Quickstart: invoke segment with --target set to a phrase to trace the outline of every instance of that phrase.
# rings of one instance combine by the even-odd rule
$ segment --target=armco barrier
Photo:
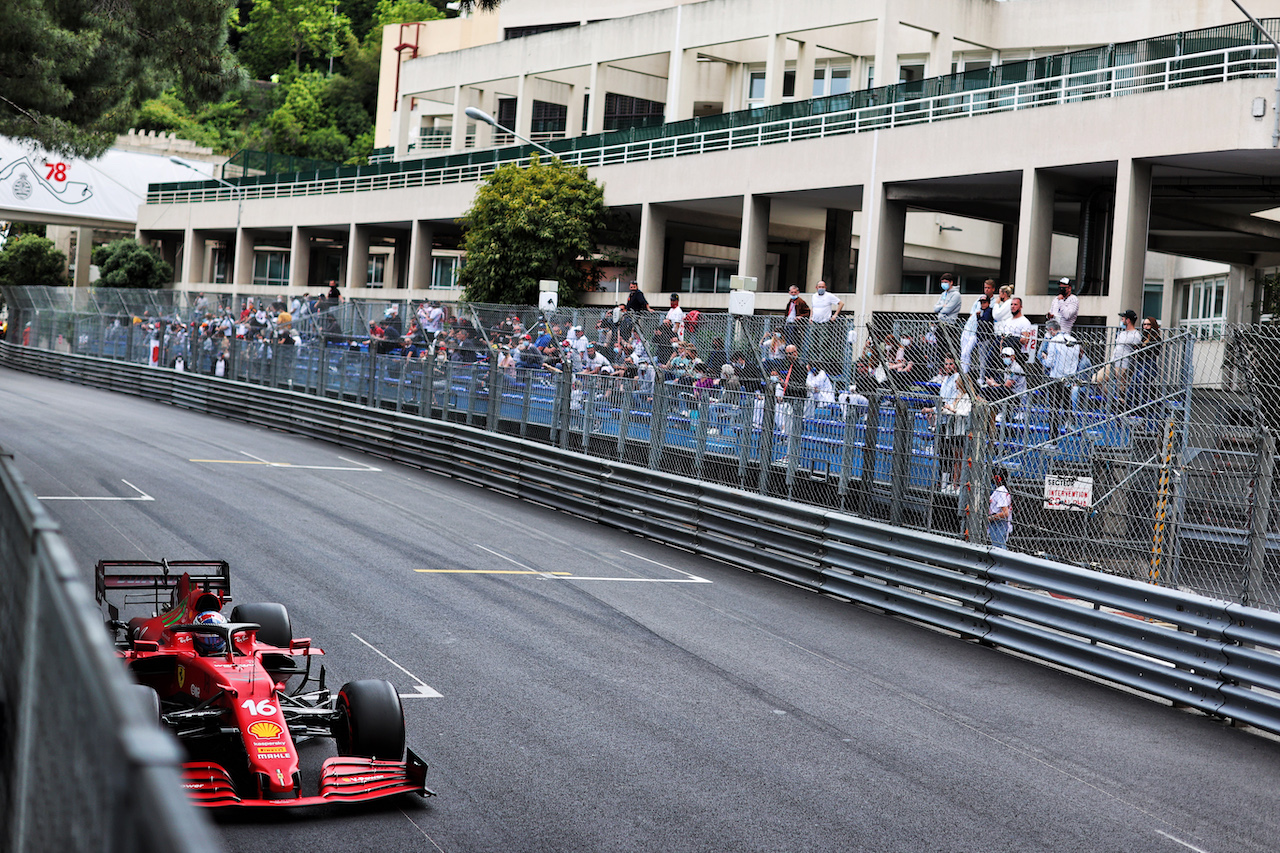
[[[510,435],[254,385],[0,344],[0,364],[56,378],[134,394],[188,409],[304,435],[466,481],[714,557],[734,565],[1084,673],[1209,713],[1280,734],[1280,616],[1269,612],[969,543],[563,450]]]
[[[115,653],[98,611],[52,519],[26,487],[9,454],[0,452],[0,648],[5,658],[0,670],[0,849],[21,853],[51,851],[199,853],[221,849],[206,818],[189,804],[180,786],[180,749],[176,741],[148,717]]]

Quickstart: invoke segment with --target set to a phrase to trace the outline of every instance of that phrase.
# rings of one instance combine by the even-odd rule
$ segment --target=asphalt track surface
[[[330,445],[0,368],[0,442],[59,521],[86,578],[98,558],[221,558],[230,561],[235,600],[285,602],[296,632],[325,649],[330,686],[358,678],[386,678],[405,695],[409,742],[428,760],[435,799],[281,812],[221,814],[216,820],[228,848],[237,851],[1017,851],[1273,851],[1280,848],[1280,743],[1197,715],[554,511]],[[321,741],[303,747],[304,767],[315,768],[333,747]]]

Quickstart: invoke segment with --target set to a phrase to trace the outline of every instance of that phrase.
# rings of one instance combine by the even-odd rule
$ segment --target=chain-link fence
[[[1194,589],[1224,599],[1280,608],[1277,522],[1272,507],[1275,430],[1280,423],[1280,331],[1270,326],[1231,329],[1222,340],[1200,340],[1183,330],[1076,327],[1064,336],[1024,323],[996,330],[937,324],[931,315],[877,313],[860,323],[844,314],[827,323],[690,311],[678,325],[658,311],[635,314],[582,307],[544,314],[529,306],[451,304],[440,334],[414,333],[419,304],[350,301],[328,308],[329,326],[294,322],[296,335],[241,337],[161,324],[118,325],[106,315],[45,308],[28,344],[159,365],[182,363],[186,369],[502,430],[579,451],[933,532],[987,542],[1111,573]],[[364,326],[390,316],[409,340],[372,339]],[[1009,494],[1011,520],[1003,517],[997,473]]]

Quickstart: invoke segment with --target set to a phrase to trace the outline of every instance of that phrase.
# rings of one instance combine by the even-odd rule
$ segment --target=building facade
[[[335,278],[354,295],[400,289],[397,299],[447,293],[459,261],[457,224],[487,169],[525,154],[503,130],[467,119],[467,107],[483,109],[517,136],[549,145],[570,162],[583,163],[605,187],[606,203],[631,215],[640,227],[633,268],[619,271],[620,287],[633,276],[646,292],[683,291],[687,307],[724,308],[731,273],[758,279],[757,308],[781,309],[790,284],[808,292],[824,278],[854,311],[929,311],[942,272],[958,273],[963,292],[977,292],[986,277],[1013,284],[1032,314],[1043,313],[1061,276],[1076,282],[1084,315],[1109,323],[1123,308],[1212,330],[1227,321],[1251,320],[1261,274],[1280,260],[1280,165],[1275,48],[1228,0],[1114,3],[1097,0],[791,0],[598,0],[594,3],[506,0],[496,14],[390,27],[385,31],[376,138],[388,147],[375,166],[216,185],[153,185],[138,218],[139,234],[166,247],[184,289],[300,291]],[[1262,21],[1280,14],[1280,0],[1250,3]]]

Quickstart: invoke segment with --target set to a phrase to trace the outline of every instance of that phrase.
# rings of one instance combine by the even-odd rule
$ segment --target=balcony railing
[[[1276,75],[1276,52],[1250,26],[1240,24],[1045,57],[914,82],[647,127],[548,142],[567,164],[588,166],[617,165],[890,129],[977,116]],[[535,151],[530,145],[486,149],[427,159],[389,162],[243,179],[237,190],[212,182],[151,184],[147,204],[194,203],[242,198],[263,199],[402,189],[481,180],[506,163],[527,163]]]

